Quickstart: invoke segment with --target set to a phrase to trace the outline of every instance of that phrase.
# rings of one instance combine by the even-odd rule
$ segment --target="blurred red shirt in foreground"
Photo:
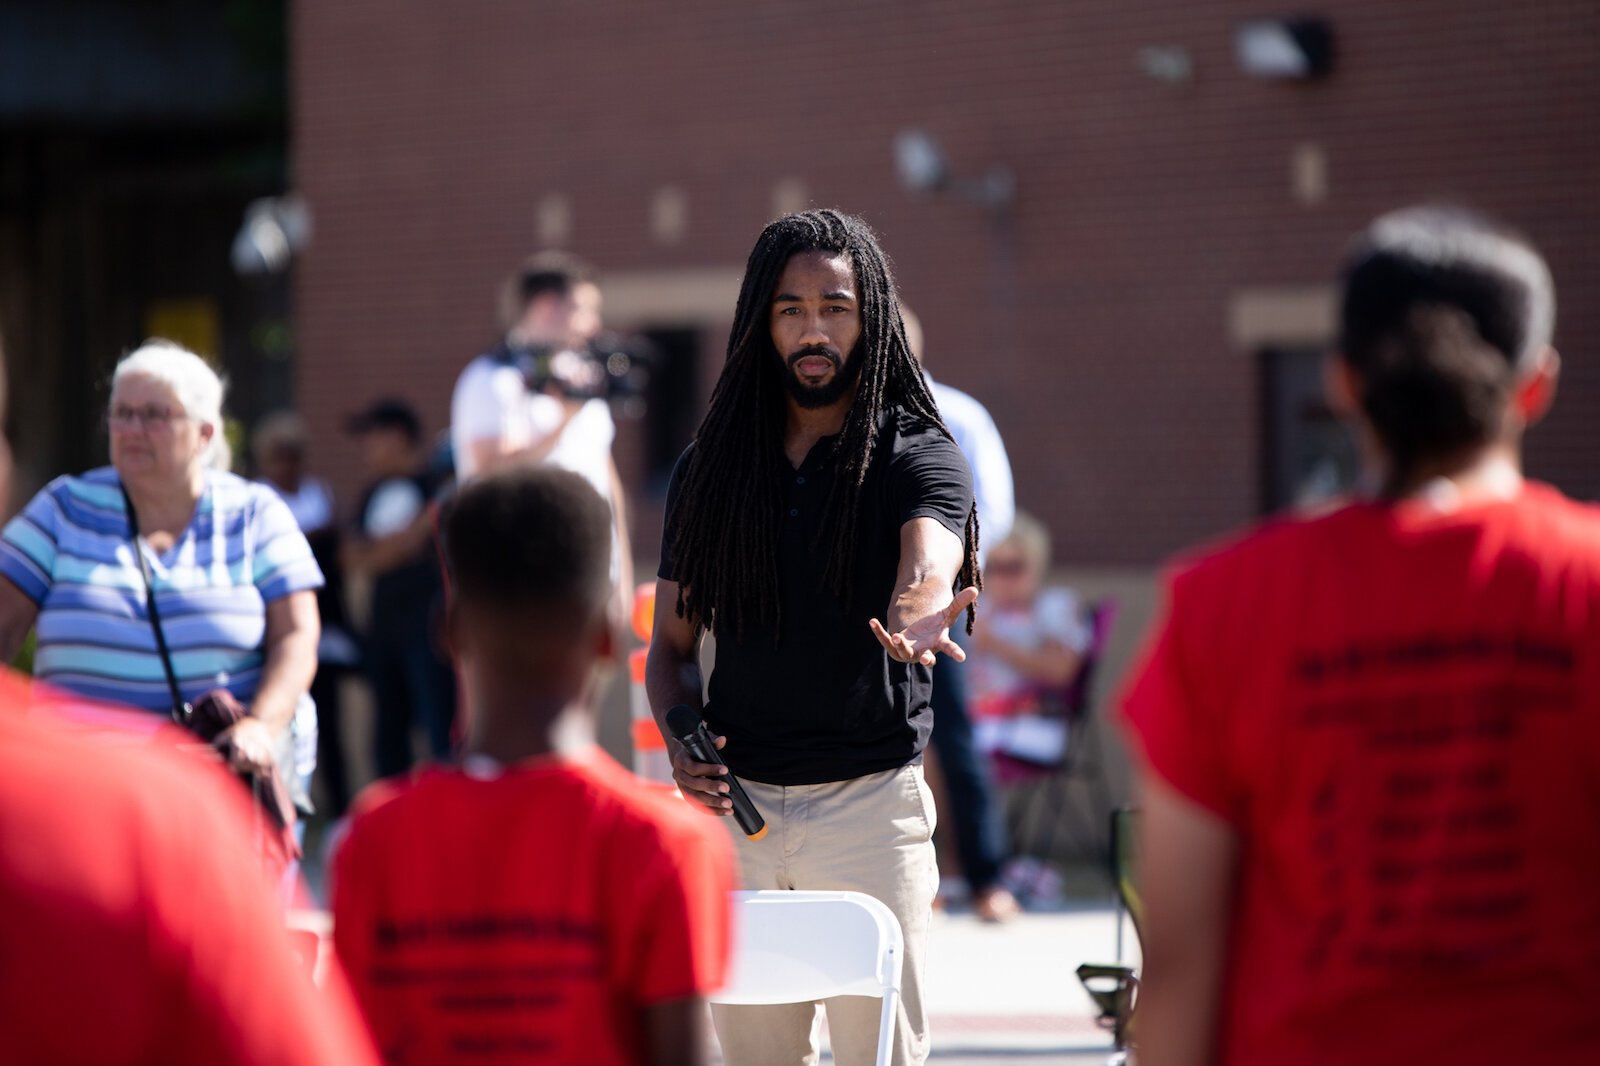
[[[1494,1065],[1535,1056],[1549,1062],[1600,1062],[1600,594],[1600,510],[1568,501],[1548,486],[1529,483],[1517,497],[1442,514],[1421,504],[1356,504],[1317,519],[1277,521],[1180,569],[1171,582],[1168,618],[1128,695],[1126,711],[1150,772],[1231,825],[1241,842],[1215,1062],[1226,1064],[1340,1064],[1371,1061]]]
[[[152,725],[150,717],[85,706],[0,670],[0,1025],[7,1061],[36,1063],[291,1064],[364,1064],[376,1061],[341,975],[332,971],[319,991],[295,957],[256,848],[249,798],[223,769],[176,748],[184,734]]]

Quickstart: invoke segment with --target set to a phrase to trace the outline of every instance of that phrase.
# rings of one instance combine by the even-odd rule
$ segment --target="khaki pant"
[[[805,786],[778,786],[743,780],[743,785],[770,828],[760,842],[745,838],[732,817],[723,819],[735,840],[746,890],[862,891],[884,902],[899,920],[904,938],[902,990],[894,1041],[895,1066],[921,1066],[930,1051],[923,987],[927,938],[938,877],[933,844],[934,808],[920,763],[852,780]],[[820,1057],[816,1045],[817,1004],[712,1007],[726,1066],[815,1066]],[[825,1001],[834,1059],[840,1066],[866,1066],[874,1061],[881,1014],[881,1000],[847,995]]]

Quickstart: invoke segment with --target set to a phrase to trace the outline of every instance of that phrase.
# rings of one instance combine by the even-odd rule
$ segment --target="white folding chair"
[[[892,911],[878,899],[859,892],[792,891],[734,892],[734,952],[731,978],[723,990],[709,997],[713,1003],[747,1005],[812,1002],[840,995],[870,996],[883,1000],[877,1054],[879,1066],[889,1065],[901,984],[903,933]]]

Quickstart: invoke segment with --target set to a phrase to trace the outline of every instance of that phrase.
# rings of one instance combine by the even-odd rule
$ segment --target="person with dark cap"
[[[372,578],[365,660],[376,703],[375,766],[380,778],[404,773],[413,762],[413,726],[423,727],[430,753],[436,760],[450,757],[456,698],[455,680],[442,645],[440,625],[443,584],[438,560],[429,535],[428,505],[438,487],[428,473],[421,421],[413,408],[404,401],[384,398],[350,420],[347,428],[360,439],[364,464],[374,480],[363,496],[357,514],[357,528],[344,557],[347,566]]]

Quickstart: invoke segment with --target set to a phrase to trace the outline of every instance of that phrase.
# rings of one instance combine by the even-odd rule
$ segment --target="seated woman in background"
[[[1020,511],[1007,538],[989,550],[984,576],[983,606],[968,645],[968,681],[976,741],[981,750],[1040,765],[1053,765],[1064,755],[1067,733],[1062,701],[1076,676],[1091,635],[1074,592],[1065,587],[1041,588],[1050,563],[1050,538],[1042,523]]]
[[[324,581],[305,537],[277,492],[229,473],[222,415],[223,383],[200,357],[170,342],[152,340],[123,359],[114,371],[108,420],[112,466],[52,480],[0,534],[0,659],[12,658],[37,622],[36,676],[77,694],[170,716],[175,703],[148,609],[153,597],[181,699],[190,703],[223,689],[247,711],[219,744],[241,772],[268,771],[281,766],[301,792],[315,762],[315,712],[306,696],[315,669],[319,626],[315,591]]]

